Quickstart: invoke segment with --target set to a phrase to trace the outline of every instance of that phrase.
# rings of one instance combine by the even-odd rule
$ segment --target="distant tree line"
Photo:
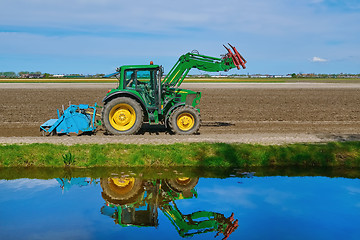
[[[247,74],[217,75],[202,74],[200,75],[188,75],[187,78],[208,78],[213,77],[234,78],[252,78],[264,77],[268,78],[279,77],[305,78],[360,78],[360,74],[349,74],[345,73],[335,74],[326,74],[304,73],[294,73],[290,74],[284,75],[260,74]],[[82,74],[58,74],[42,73],[39,71],[33,72],[25,71],[21,71],[17,73],[12,71],[7,72],[0,72],[0,78],[101,78],[105,76],[105,74],[95,74],[91,75],[91,74],[86,75]]]
[[[25,71],[21,71],[17,73],[15,72],[10,71],[8,72],[0,72],[0,78],[101,78],[106,75],[104,74],[85,75],[81,74],[58,74],[42,73],[39,71],[33,72]]]
[[[324,74],[306,73],[301,73],[295,74],[297,73],[293,73],[291,74],[292,78],[360,78],[360,74],[350,74],[346,73],[334,74]]]
[[[0,72],[0,76],[2,77],[11,78],[16,78],[17,76],[18,75],[14,72]]]
[[[0,72],[0,77],[3,78],[17,78],[21,77],[26,78],[38,76],[36,77],[42,77],[45,75],[40,72],[39,71],[35,72],[22,71],[17,73],[10,71],[12,72],[8,71],[10,72]]]

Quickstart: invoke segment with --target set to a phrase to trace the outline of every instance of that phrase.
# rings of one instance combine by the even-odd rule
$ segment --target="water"
[[[56,178],[47,180],[22,178],[10,180],[0,180],[0,239],[183,239],[187,237],[194,239],[230,239],[360,239],[360,180],[340,177],[332,178],[320,176],[312,177],[258,176],[258,173],[244,172],[223,178],[203,178],[178,176],[173,179],[157,177],[151,178],[115,175],[102,178],[76,177]]]

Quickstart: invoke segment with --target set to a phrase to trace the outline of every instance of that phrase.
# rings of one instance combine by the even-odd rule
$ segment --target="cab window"
[[[136,72],[132,70],[129,70],[125,71],[125,78],[124,87],[127,88],[136,88]]]
[[[124,87],[130,89],[139,89],[146,87],[150,87],[153,85],[154,77],[154,71],[152,70],[129,70],[125,71],[125,76]]]
[[[149,83],[151,79],[151,71],[147,70],[143,71],[137,71],[137,78],[138,82],[145,84],[149,84]]]

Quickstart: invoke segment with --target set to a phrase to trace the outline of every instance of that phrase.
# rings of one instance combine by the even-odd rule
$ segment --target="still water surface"
[[[223,178],[191,178],[181,177],[173,179],[148,179],[116,176],[105,178],[59,178],[47,180],[31,179],[0,180],[0,239],[183,239],[189,237],[193,239],[243,239],[360,239],[360,179],[317,177],[289,177],[283,176],[257,177],[255,172],[233,177]]]

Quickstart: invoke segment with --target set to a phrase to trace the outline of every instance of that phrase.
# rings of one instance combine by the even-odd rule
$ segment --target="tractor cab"
[[[158,109],[160,101],[159,97],[160,93],[159,88],[161,84],[160,80],[161,78],[161,72],[159,68],[140,68],[136,69],[133,68],[124,70],[123,79],[119,79],[122,84],[122,88],[126,90],[130,90],[137,91],[142,97],[145,103],[148,107]]]
[[[158,109],[160,107],[161,99],[161,79],[163,71],[161,66],[152,64],[150,65],[127,65],[117,68],[115,73],[105,76],[106,77],[116,76],[119,81],[118,88],[110,91],[108,95],[112,93],[120,90],[128,92],[134,94],[139,97],[143,102],[146,108]]]

